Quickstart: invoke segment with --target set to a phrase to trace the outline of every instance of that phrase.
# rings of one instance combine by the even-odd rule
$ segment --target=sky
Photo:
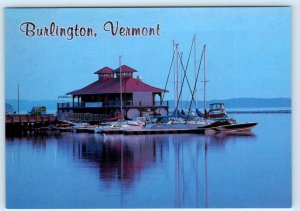
[[[164,89],[173,54],[172,41],[179,43],[179,52],[183,53],[184,64],[187,60],[193,36],[197,34],[196,47],[197,60],[199,64],[202,47],[206,43],[206,58],[207,100],[247,97],[264,98],[291,97],[291,7],[210,7],[200,8],[192,7],[190,8],[89,8],[38,8],[16,9],[10,8],[5,10],[5,73],[6,99],[16,99],[18,83],[20,87],[20,99],[31,100],[43,100],[54,99],[69,92],[83,87],[97,80],[97,76],[93,73],[106,66],[116,69],[119,65],[119,56],[122,55],[122,63],[136,69],[135,78],[138,74],[143,81],[156,87]],[[20,30],[20,25],[25,22],[33,22],[37,28],[50,26],[51,22],[55,22],[57,26],[66,28],[76,26],[91,27],[98,37],[74,37],[71,41],[64,37],[52,36],[46,37],[36,36],[30,37]],[[119,26],[140,27],[156,27],[158,23],[160,27],[160,36],[114,36],[110,33],[103,30],[103,26],[106,21],[119,22]],[[194,86],[194,57],[192,53],[187,72],[187,77]],[[203,69],[201,69],[200,78],[197,84],[197,100],[203,100]],[[174,99],[174,78],[173,73],[167,87],[169,91],[165,99]],[[186,82],[183,87],[183,99],[188,101],[191,97]]]

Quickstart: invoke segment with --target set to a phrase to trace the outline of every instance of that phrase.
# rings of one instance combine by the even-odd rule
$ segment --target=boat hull
[[[207,128],[206,133],[206,134],[219,133],[237,133],[241,132],[250,131],[259,123],[250,122],[250,123],[231,124],[226,125],[222,125],[215,127]]]
[[[227,130],[236,131],[249,131],[257,125],[259,123],[243,123],[239,124],[233,124],[221,126],[218,127],[219,130],[224,131],[229,131]]]

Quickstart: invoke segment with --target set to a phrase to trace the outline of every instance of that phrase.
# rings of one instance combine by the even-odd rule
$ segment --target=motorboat
[[[252,122],[245,122],[247,123],[232,124],[220,126],[219,125],[216,129],[223,132],[230,131],[234,132],[241,131],[251,131],[251,129],[255,127],[258,123]]]
[[[203,128],[207,129],[205,130],[205,134],[226,133],[231,133],[229,134],[244,132],[249,132],[259,123],[254,122],[238,123],[231,124],[231,123],[224,121],[220,122],[216,122],[216,123],[209,126],[203,127]]]
[[[228,116],[225,110],[225,106],[224,103],[213,103],[209,105],[209,109],[208,113],[205,109],[204,114],[204,118],[211,119],[227,119],[228,117]]]

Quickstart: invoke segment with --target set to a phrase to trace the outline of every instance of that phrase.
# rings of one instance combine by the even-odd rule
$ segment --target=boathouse
[[[134,74],[138,71],[126,65],[123,65],[114,70],[108,67],[105,67],[93,73],[98,76],[98,80],[80,89],[67,93],[70,97],[70,101],[66,103],[58,103],[57,109],[58,113],[79,113],[102,114],[112,118],[120,116],[121,108],[125,119],[131,119],[144,116],[145,118],[151,114],[159,114],[166,115],[168,112],[168,102],[162,102],[163,93],[168,91],[147,84],[142,81],[141,77],[137,76],[135,79]],[[119,77],[121,72],[121,78]],[[122,107],[120,106],[122,101]]]

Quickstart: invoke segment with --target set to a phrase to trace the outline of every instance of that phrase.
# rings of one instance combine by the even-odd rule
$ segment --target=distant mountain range
[[[55,111],[57,106],[57,100],[41,100],[33,101],[25,100],[21,100],[20,99],[19,104],[20,113],[26,113],[29,111],[31,111],[32,107],[37,106],[46,106],[48,111]],[[6,106],[5,110],[8,112],[12,112],[11,111],[7,111],[7,109],[15,111],[19,110],[18,109],[18,100],[16,99],[6,99]]]
[[[207,106],[211,103],[221,102],[224,103],[226,108],[248,108],[271,107],[291,107],[291,98],[235,98],[233,99],[229,99],[213,100],[207,101]],[[34,101],[24,100],[20,100],[19,104],[21,113],[27,113],[27,111],[31,111],[32,107],[37,106],[46,106],[49,112],[55,112],[56,110],[57,100],[42,100]],[[17,99],[6,99],[6,111],[10,112],[17,111],[18,103]],[[180,104],[182,108],[188,108],[190,103],[189,101],[184,101]],[[169,100],[169,107],[174,109],[174,100]],[[201,108],[203,107],[203,101],[198,101],[198,107]],[[194,102],[192,106],[194,108]]]
[[[289,98],[232,98],[234,99],[229,99],[211,100],[207,101],[206,104],[207,106],[212,103],[224,103],[226,108],[249,108],[270,107],[291,107],[291,99]],[[190,101],[184,101],[180,104],[184,107],[188,108],[190,104]],[[169,105],[172,109],[174,106],[174,100],[170,100],[172,101],[169,101]],[[197,101],[198,107],[203,107],[203,101]],[[194,103],[193,102],[192,107],[194,107]]]

